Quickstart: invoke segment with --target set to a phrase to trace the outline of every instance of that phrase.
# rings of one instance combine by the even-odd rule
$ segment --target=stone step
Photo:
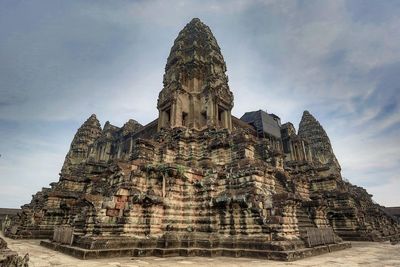
[[[300,234],[300,236],[304,237],[307,233],[307,228],[312,228],[316,227],[315,223],[311,220],[306,212],[302,209],[297,209],[296,215],[298,222],[298,226]]]

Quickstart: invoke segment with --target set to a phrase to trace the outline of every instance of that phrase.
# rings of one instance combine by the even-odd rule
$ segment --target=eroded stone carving
[[[217,42],[208,26],[204,24],[198,19],[193,19],[179,34],[174,43],[167,61],[163,83],[165,88],[160,92],[157,106],[159,111],[158,129],[180,127],[192,128],[200,130],[209,127],[215,127],[232,129],[231,114],[231,110],[233,106],[233,95],[228,86],[228,79],[226,75],[226,65]]]
[[[319,164],[323,166],[329,166],[333,171],[340,172],[341,168],[337,159],[333,152],[330,140],[328,136],[323,128],[320,124],[308,111],[304,111],[299,127],[299,136],[308,141],[313,151],[313,161],[315,164]]]

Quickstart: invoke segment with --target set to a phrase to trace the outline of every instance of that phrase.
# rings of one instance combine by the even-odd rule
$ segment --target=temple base
[[[324,245],[314,247],[283,251],[266,250],[244,249],[220,248],[124,248],[102,249],[86,249],[74,246],[62,245],[62,244],[50,241],[40,241],[42,246],[67,254],[80,259],[92,259],[118,257],[147,257],[151,256],[160,257],[175,257],[179,256],[196,257],[240,257],[257,258],[270,260],[287,261],[293,261],[330,252],[346,249],[351,247],[351,242],[343,242],[334,244]]]
[[[12,239],[49,239],[53,237],[53,230],[27,230],[23,231],[20,231],[16,233],[6,232],[5,231],[5,236]]]

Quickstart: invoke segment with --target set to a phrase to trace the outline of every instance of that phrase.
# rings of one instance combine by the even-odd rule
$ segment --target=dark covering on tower
[[[260,110],[256,111],[246,112],[240,119],[248,123],[254,127],[257,132],[258,135],[261,136],[269,135],[275,138],[281,138],[280,119],[279,117],[273,114],[268,114],[267,112]]]

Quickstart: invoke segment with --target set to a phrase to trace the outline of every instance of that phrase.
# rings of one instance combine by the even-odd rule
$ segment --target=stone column
[[[214,109],[214,125],[218,125],[219,123],[219,114],[218,103],[214,103],[213,107]]]
[[[193,114],[194,116],[193,111],[193,98],[191,94],[189,94],[188,97],[188,108],[189,108],[187,117],[187,121],[186,126],[190,128],[193,127],[193,119],[194,121]]]
[[[232,116],[230,111],[226,113],[228,113],[228,129],[231,130],[232,130]]]
[[[208,99],[207,108],[207,125],[214,125],[215,121],[215,106],[214,101],[210,98]]]
[[[163,126],[164,128],[164,113],[166,112],[159,110],[158,125],[158,131],[160,131]]]
[[[308,155],[309,161],[312,161],[313,160],[312,155],[312,153],[310,147],[308,147]]]
[[[295,141],[293,143],[293,153],[294,157],[293,159],[297,161],[298,159],[298,148]]]
[[[304,141],[302,139],[301,144],[302,144],[302,148],[304,155],[304,160],[308,161],[307,160],[307,154],[306,153]]]
[[[294,160],[294,148],[293,144],[291,140],[290,139],[288,143],[289,147],[291,160]]]
[[[197,96],[193,96],[193,123],[195,128],[198,129],[200,128],[200,119],[201,113],[200,111],[201,107],[201,103],[199,103],[199,100]]]
[[[170,118],[170,124],[171,128],[175,127],[176,125],[176,121],[177,115],[176,113],[177,109],[176,105],[176,100],[174,100],[171,105]]]
[[[222,116],[223,122],[223,127],[225,128],[229,128],[228,117],[228,111],[224,110],[223,113],[223,118]]]
[[[131,136],[130,141],[130,143],[129,148],[130,146],[129,151],[129,158],[131,154],[133,149],[133,139]]]

